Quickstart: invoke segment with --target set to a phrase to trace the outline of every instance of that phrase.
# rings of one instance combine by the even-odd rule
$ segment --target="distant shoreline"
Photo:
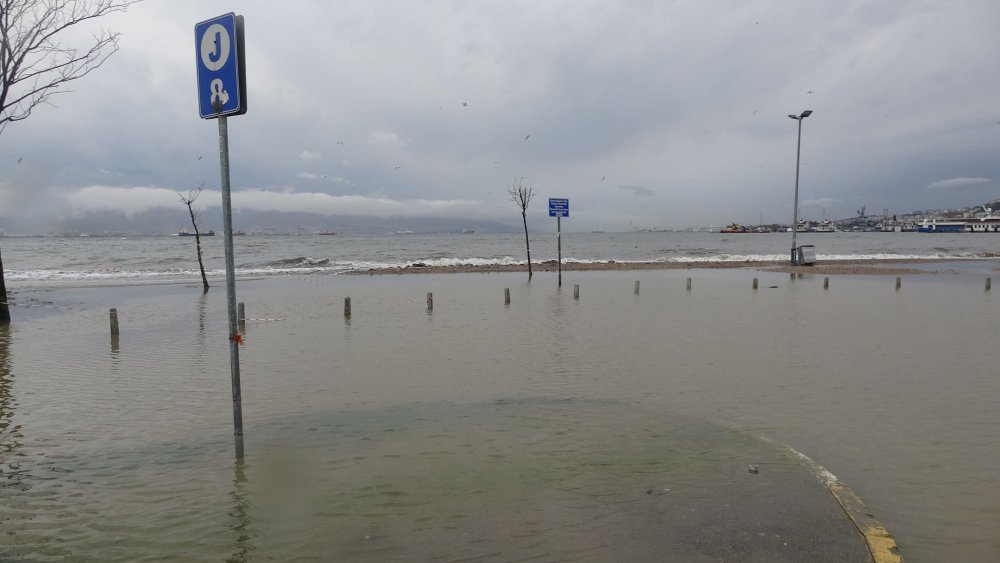
[[[696,269],[755,269],[763,271],[825,274],[832,275],[876,275],[941,274],[955,272],[947,265],[967,260],[949,259],[928,259],[924,260],[904,259],[854,260],[820,261],[813,265],[803,266],[792,266],[786,262],[778,261],[685,262],[629,262],[617,261],[581,263],[577,262],[562,263],[562,271],[623,271]],[[527,272],[527,264],[502,265],[498,264],[484,265],[467,264],[435,266],[418,262],[402,267],[375,268],[345,272],[351,275],[386,275]],[[532,272],[555,272],[559,268],[555,260],[532,263]],[[939,268],[926,268],[929,264],[942,266]]]

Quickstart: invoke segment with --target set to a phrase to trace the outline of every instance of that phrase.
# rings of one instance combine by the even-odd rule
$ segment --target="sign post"
[[[239,348],[242,338],[238,331],[235,285],[235,274],[232,225],[227,116],[244,114],[247,108],[246,104],[243,17],[230,13],[195,25],[199,106],[199,114],[204,119],[218,118],[219,144],[223,211],[229,341],[235,444],[237,457],[242,459],[244,452],[240,378]]]
[[[549,198],[549,217],[557,217],[557,229],[558,285],[561,289],[562,282],[561,267],[561,217],[569,217],[569,206],[568,199],[562,198]]]

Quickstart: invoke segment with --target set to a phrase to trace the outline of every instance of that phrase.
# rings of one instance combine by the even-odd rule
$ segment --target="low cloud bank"
[[[467,200],[432,200],[422,199],[404,200],[358,195],[333,195],[315,192],[273,191],[258,189],[250,189],[232,192],[232,206],[234,210],[316,213],[326,215],[351,215],[384,217],[401,216],[447,218],[456,217],[484,217],[482,202]],[[82,213],[100,211],[117,211],[129,216],[160,208],[173,209],[180,205],[180,192],[166,188],[148,187],[127,187],[89,186],[70,193],[67,199],[74,213]],[[205,190],[194,205],[202,209],[221,206],[221,192]]]

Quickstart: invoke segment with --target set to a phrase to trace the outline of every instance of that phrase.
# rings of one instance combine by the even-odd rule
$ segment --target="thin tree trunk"
[[[526,244],[527,259],[528,267],[529,281],[533,275],[532,268],[532,264],[530,254],[530,243],[528,234],[528,230],[526,222],[526,213],[522,211],[522,216],[524,225]]]
[[[195,233],[197,254],[201,276],[203,283],[203,288],[206,293],[209,289],[209,285],[203,264],[201,244],[200,243],[200,233],[197,225],[195,215],[191,203],[187,203],[192,223]]]
[[[8,304],[7,305],[8,297],[4,277],[4,271],[2,259],[2,255],[0,255],[0,325],[8,325],[11,321]]]
[[[203,290],[207,293],[209,289],[209,285],[203,263],[201,246],[200,243],[200,235],[196,226],[195,231],[196,239],[196,243],[199,265],[200,270],[203,283]]]

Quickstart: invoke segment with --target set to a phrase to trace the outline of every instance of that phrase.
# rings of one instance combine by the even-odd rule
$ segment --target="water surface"
[[[897,292],[892,276],[834,277],[826,291],[822,279],[736,270],[734,271],[572,272],[557,290],[554,275],[538,274],[529,285],[524,275],[308,276],[242,282],[237,289],[249,316],[241,355],[247,459],[234,465],[224,291],[181,285],[23,291],[21,298],[46,307],[18,309],[19,319],[0,339],[0,459],[7,553],[36,559],[133,560],[155,554],[201,560],[340,556],[354,561],[404,558],[409,544],[430,557],[483,556],[500,536],[523,557],[559,553],[591,558],[647,543],[628,534],[635,493],[668,482],[682,491],[729,464],[742,466],[750,435],[758,434],[805,452],[853,487],[895,536],[907,561],[995,561],[1000,555],[1000,486],[994,469],[1000,461],[1000,383],[989,351],[998,332],[997,299],[978,275],[907,276]],[[108,340],[107,308],[117,306],[123,334],[116,346]],[[592,538],[577,554],[565,538]],[[353,316],[343,318],[343,298],[352,297]],[[425,310],[428,291],[434,292],[434,310]],[[725,432],[726,424],[745,429],[747,434]],[[503,306],[505,287],[511,288],[512,304]]]

